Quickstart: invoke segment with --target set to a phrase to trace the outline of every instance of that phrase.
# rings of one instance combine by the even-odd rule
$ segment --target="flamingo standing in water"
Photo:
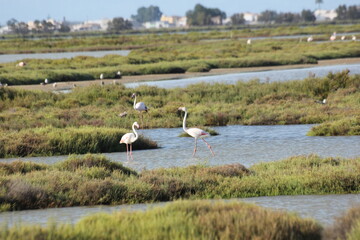
[[[139,127],[139,126],[137,122],[134,122],[132,126],[132,129],[134,133],[127,133],[123,135],[119,143],[122,144],[122,143],[126,144],[127,156],[128,161],[129,160],[129,156],[133,161],[132,150],[132,143],[136,141],[138,138],[138,134],[135,129],[135,125],[138,129]],[[130,149],[129,147],[130,144]]]
[[[134,106],[133,104],[134,109],[140,113],[141,114],[141,118],[142,124],[143,126],[143,119],[142,112],[146,112],[148,111],[148,107],[146,106],[144,102],[140,102],[136,103],[136,93],[133,93],[132,96],[133,99],[134,97]]]
[[[197,128],[186,128],[187,109],[186,107],[179,107],[181,108],[177,109],[185,112],[185,115],[183,121],[183,130],[195,139],[195,145],[193,153],[193,157],[194,157],[197,149],[197,141],[199,138],[203,140],[204,141],[214,157],[215,155],[210,144],[204,140],[204,137],[210,136],[208,135],[210,134],[201,129]]]

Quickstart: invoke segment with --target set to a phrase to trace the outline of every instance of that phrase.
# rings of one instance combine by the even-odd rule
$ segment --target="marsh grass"
[[[10,131],[0,136],[0,157],[26,156],[47,155],[55,155],[78,154],[93,153],[126,151],[125,146],[119,144],[120,139],[128,130],[122,129],[99,127],[86,127],[74,128],[74,127],[58,129],[58,128],[47,127],[43,128],[26,129],[19,131]],[[150,149],[157,148],[157,143],[142,136],[140,136],[137,142],[134,143],[134,150],[139,149]]]
[[[358,174],[360,167],[360,159],[321,158],[315,155],[293,157],[282,161],[257,164],[248,169],[240,164],[231,164],[220,166],[207,166],[203,165],[165,169],[147,170],[137,173],[130,169],[125,168],[119,163],[114,163],[100,155],[87,155],[83,156],[70,156],[68,160],[54,165],[41,168],[33,166],[30,172],[7,171],[14,163],[5,163],[0,166],[0,198],[2,202],[3,209],[9,210],[33,209],[47,207],[83,206],[87,205],[106,204],[141,203],[163,201],[169,201],[179,199],[201,199],[236,198],[262,196],[289,195],[358,193],[360,189],[360,178]]]
[[[326,122],[316,126],[312,127],[310,131],[306,135],[313,136],[343,136],[356,135],[360,135],[360,116],[355,116],[357,117],[349,117],[339,120],[330,122]]]
[[[310,239],[321,239],[321,233],[322,227],[312,219],[303,219],[293,214],[262,208],[251,204],[239,202],[217,202],[213,203],[206,201],[178,201],[168,204],[164,207],[158,207],[145,211],[130,212],[126,211],[110,214],[97,214],[83,218],[73,226],[68,224],[60,225],[55,224],[45,227],[23,226],[8,228],[4,226],[0,234],[2,238],[7,240],[24,238],[33,239],[127,239],[241,239],[287,239],[291,240]]]

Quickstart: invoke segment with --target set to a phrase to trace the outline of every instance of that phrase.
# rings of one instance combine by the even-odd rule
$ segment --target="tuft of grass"
[[[343,136],[356,135],[360,135],[360,117],[358,116],[356,117],[349,117],[342,119],[330,122],[326,122],[316,126],[312,127],[310,131],[306,134],[309,136]]]
[[[281,161],[257,164],[248,169],[240,164],[231,164],[220,166],[198,166],[180,167],[165,169],[146,170],[138,173],[124,167],[120,164],[114,163],[99,155],[86,155],[81,157],[71,156],[66,160],[53,166],[48,166],[44,169],[39,168],[22,174],[2,173],[0,180],[0,198],[5,205],[12,207],[8,210],[49,207],[79,206],[104,204],[142,203],[183,199],[241,198],[246,197],[284,195],[360,193],[360,177],[356,169],[360,169],[360,158],[352,159],[324,158],[314,155],[292,157]]]

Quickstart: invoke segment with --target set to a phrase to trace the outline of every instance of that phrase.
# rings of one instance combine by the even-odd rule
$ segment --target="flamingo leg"
[[[204,140],[206,139],[201,139],[204,141],[211,152],[214,157],[215,155],[215,154],[212,149],[211,145],[206,141]]]
[[[197,140],[195,137],[195,145],[193,153],[193,157],[194,157],[197,149]]]
[[[129,153],[128,144],[126,144],[127,156],[127,160],[129,160]]]
[[[132,144],[130,144],[130,156],[133,161],[132,148]]]

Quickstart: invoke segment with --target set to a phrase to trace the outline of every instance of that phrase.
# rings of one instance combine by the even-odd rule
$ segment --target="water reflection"
[[[260,206],[277,210],[282,210],[299,214],[299,216],[313,218],[321,223],[325,225],[332,224],[337,216],[341,216],[347,209],[360,204],[360,194],[340,194],[338,195],[311,195],[289,196],[281,196],[263,197],[247,198],[224,200],[214,200],[217,201],[241,201],[253,203]],[[68,223],[73,224],[77,222],[82,218],[99,212],[108,213],[118,212],[122,210],[133,211],[140,210],[144,211],[150,208],[164,205],[167,203],[156,203],[154,204],[137,204],[129,205],[107,206],[76,207],[54,208],[35,210],[30,210],[0,213],[0,222],[8,224],[8,226],[12,226],[20,224],[33,224],[45,226],[50,222],[59,224],[64,223]]]
[[[53,59],[72,58],[78,56],[102,57],[106,55],[112,54],[116,55],[127,56],[130,52],[130,50],[110,50],[108,51],[94,51],[74,52],[70,52],[48,53],[41,53],[19,54],[7,54],[1,55],[0,53],[0,63],[13,62],[25,59]]]
[[[313,125],[286,125],[264,126],[251,126],[233,125],[235,126],[217,127],[213,128],[221,135],[209,137],[207,141],[213,146],[216,156],[212,157],[205,144],[201,141],[198,142],[198,150],[196,159],[192,157],[194,142],[193,138],[182,138],[177,136],[184,131],[180,128],[164,129],[166,128],[140,130],[139,133],[158,142],[161,148],[157,149],[149,150],[134,151],[134,161],[126,162],[126,153],[122,152],[104,153],[107,157],[114,161],[120,162],[129,167],[139,171],[146,169],[166,168],[180,166],[187,166],[196,164],[215,165],[220,165],[234,163],[240,163],[248,167],[259,162],[266,162],[279,160],[297,155],[306,155],[314,153],[323,156],[342,157],[351,158],[360,156],[360,136],[313,137],[305,136]],[[66,156],[23,158],[21,159],[51,164],[66,159]],[[13,159],[0,159],[1,162],[13,161],[18,158]]]

